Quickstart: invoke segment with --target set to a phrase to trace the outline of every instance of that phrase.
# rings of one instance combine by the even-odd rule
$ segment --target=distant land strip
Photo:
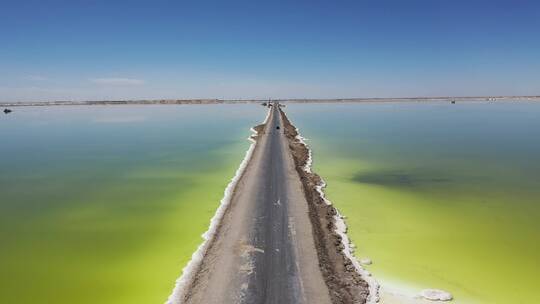
[[[275,101],[287,103],[344,103],[367,102],[401,102],[443,101],[495,101],[499,100],[540,101],[540,95],[535,96],[469,96],[449,97],[413,97],[371,98],[338,98],[330,99],[305,98],[269,99],[167,99],[145,100],[110,100],[88,101],[38,101],[4,102],[0,102],[0,106],[5,107],[28,106],[60,106],[91,105],[167,105],[202,104],[229,104],[252,103],[262,103],[270,101]]]

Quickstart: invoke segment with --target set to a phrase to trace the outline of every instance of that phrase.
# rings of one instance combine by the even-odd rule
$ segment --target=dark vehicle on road
[[[275,126],[277,127],[275,128],[279,130],[281,128],[279,126]]]
[[[6,109],[3,110],[4,113],[7,114],[12,112],[12,110],[6,108]]]

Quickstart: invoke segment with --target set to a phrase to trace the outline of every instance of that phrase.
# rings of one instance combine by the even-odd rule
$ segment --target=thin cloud
[[[102,85],[119,86],[136,86],[145,84],[144,80],[128,78],[93,78],[95,79],[90,79],[90,81],[96,84]]]
[[[24,78],[31,81],[44,81],[50,79],[44,76],[38,75],[29,75]]]

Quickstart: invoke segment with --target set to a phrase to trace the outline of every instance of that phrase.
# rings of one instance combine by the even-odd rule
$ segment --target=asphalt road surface
[[[189,289],[185,303],[262,303],[266,304],[307,303],[314,304],[331,303],[328,290],[321,273],[313,239],[306,201],[302,191],[302,187],[283,131],[281,119],[276,104],[270,110],[270,114],[264,131],[260,134],[254,151],[246,169],[235,188],[229,208],[225,214],[217,232]]]

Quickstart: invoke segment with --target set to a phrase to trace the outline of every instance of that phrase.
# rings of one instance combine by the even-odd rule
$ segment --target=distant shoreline
[[[186,105],[197,104],[201,105],[208,104],[241,104],[252,103],[256,104],[268,102],[268,99],[157,99],[155,100],[112,100],[90,101],[44,101],[40,102],[36,101],[30,102],[0,102],[0,107],[35,106],[74,106],[78,105],[82,106],[95,105]],[[489,101],[508,100],[531,101],[540,101],[540,95],[536,96],[470,96],[448,97],[414,97],[372,98],[346,98],[322,99],[310,98],[270,99],[273,101],[277,101],[285,103],[351,103],[374,102],[409,102],[438,101]]]

